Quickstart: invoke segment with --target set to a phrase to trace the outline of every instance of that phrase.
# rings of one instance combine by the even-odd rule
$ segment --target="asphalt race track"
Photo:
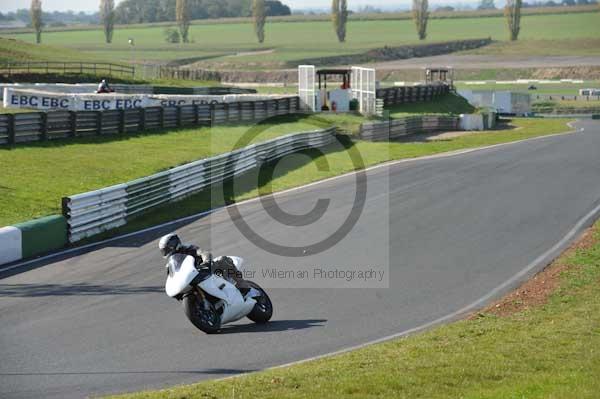
[[[353,231],[337,246],[317,256],[325,263],[367,258],[390,267],[390,289],[320,289],[274,288],[269,290],[277,310],[272,323],[261,328],[244,320],[226,327],[221,335],[206,336],[195,329],[186,319],[179,304],[164,294],[164,262],[156,249],[156,240],[173,226],[112,242],[94,248],[0,273],[0,398],[73,398],[162,387],[258,370],[355,346],[420,326],[455,313],[492,293],[500,294],[536,270],[525,269],[533,263],[539,270],[542,254],[556,256],[556,245],[584,219],[600,206],[600,120],[577,123],[583,131],[480,150],[454,156],[399,163],[369,170],[366,207]],[[331,198],[333,204],[315,227],[285,228],[272,220],[258,200],[246,203],[238,209],[265,236],[290,244],[307,241],[326,233],[325,226],[337,224],[347,214],[354,198],[354,174],[276,196],[277,203],[285,210],[299,215],[313,208],[317,197]],[[234,226],[226,209],[176,226],[183,237],[209,247],[215,252],[243,256],[255,264],[282,261],[249,243]],[[370,243],[386,241],[387,252]]]

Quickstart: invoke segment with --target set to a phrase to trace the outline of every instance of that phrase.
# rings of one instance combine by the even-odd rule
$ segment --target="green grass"
[[[579,90],[587,88],[600,88],[600,81],[585,81],[581,84],[577,83],[566,83],[562,82],[551,83],[503,84],[489,83],[482,85],[468,85],[463,82],[458,82],[456,85],[458,89],[475,90],[473,91],[482,90],[511,91],[531,94],[533,97],[537,94],[548,94],[571,95],[579,95]],[[530,85],[536,86],[538,90],[527,90]]]
[[[289,22],[270,22],[266,28],[266,42],[262,45],[257,44],[251,23],[215,24],[196,24],[191,27],[190,36],[195,43],[174,45],[165,43],[163,39],[163,27],[120,28],[115,31],[114,42],[110,45],[104,44],[101,30],[54,32],[44,33],[44,43],[66,47],[108,60],[157,60],[172,61],[178,59],[204,59],[208,57],[217,57],[206,62],[214,66],[242,66],[246,69],[267,66],[277,67],[298,59],[356,53],[383,46],[394,46],[418,42],[413,22],[409,20],[382,20],[378,21],[350,21],[348,25],[348,35],[346,43],[338,44],[329,21]],[[491,36],[495,40],[503,41],[503,50],[508,52],[510,48],[522,46],[532,40],[545,40],[544,53],[550,55],[562,41],[571,41],[560,53],[579,54],[599,53],[598,48],[585,44],[583,39],[600,39],[600,31],[597,27],[598,12],[576,14],[523,16],[520,40],[516,43],[507,43],[506,20],[501,17],[448,19],[438,19],[430,21],[426,42],[431,42]],[[235,57],[224,57],[220,55],[261,49],[274,49],[273,53]],[[23,33],[8,36],[32,42],[33,34]],[[137,44],[133,51],[126,41],[132,36]]]
[[[558,290],[552,294],[546,304],[507,317],[499,317],[489,313],[482,313],[479,317],[436,328],[423,334],[372,346],[345,354],[284,368],[266,371],[226,380],[202,383],[154,392],[146,392],[115,397],[121,399],[170,399],[231,398],[234,391],[236,398],[284,399],[289,398],[419,398],[435,399],[466,398],[505,399],[588,399],[598,398],[600,366],[600,222],[593,229],[593,241],[591,246],[569,252],[556,261],[560,265],[573,265],[561,274]]]
[[[248,126],[191,129],[122,137],[115,136],[84,138],[20,145],[13,148],[0,148],[0,165],[11,165],[9,173],[4,173],[0,183],[0,227],[51,214],[60,213],[60,202],[62,197],[101,188],[146,176],[185,163],[230,151],[239,138],[249,130]],[[255,141],[262,141],[285,134],[317,129],[327,123],[313,121],[309,118],[297,119],[276,119],[265,125],[266,130]]]
[[[255,197],[266,193],[279,191],[349,172],[355,169],[353,162],[348,151],[337,146],[324,149],[326,155],[322,155],[319,151],[309,151],[304,153],[307,157],[295,157],[293,161],[287,162],[285,167],[270,167],[265,169],[263,174],[259,176],[255,173],[250,173],[242,178],[236,180],[235,193],[224,195],[220,186],[210,191],[205,191],[178,202],[176,206],[169,205],[157,208],[139,218],[129,221],[128,225],[116,231],[110,232],[104,236],[132,231],[191,215],[232,202]],[[542,119],[514,119],[512,123],[517,129],[471,134],[451,139],[428,142],[394,142],[390,143],[359,141],[354,142],[346,136],[341,138],[342,144],[347,148],[353,147],[361,156],[365,166],[375,165],[392,160],[412,158],[462,149],[502,143],[568,131],[567,120],[561,119],[546,120]],[[326,162],[329,166],[328,170],[318,171],[315,165]],[[273,174],[274,179],[266,178]]]
[[[9,39],[0,37],[0,63],[12,62],[35,61],[42,61],[65,62],[76,61],[105,62],[91,54],[86,52],[82,52],[69,48],[64,48],[59,44],[52,46],[44,44],[40,45],[32,44],[31,41],[27,42],[19,40]]]
[[[537,102],[532,105],[532,111],[539,113],[558,113],[567,114],[571,113],[578,114],[576,113],[587,114],[600,114],[600,101],[566,101],[543,101]]]

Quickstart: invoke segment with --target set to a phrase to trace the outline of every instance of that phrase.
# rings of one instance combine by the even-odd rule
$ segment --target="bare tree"
[[[427,27],[429,15],[428,6],[428,0],[413,0],[413,18],[415,22],[418,35],[420,40],[424,40],[427,35]]]
[[[511,41],[517,41],[520,30],[520,22],[521,14],[522,0],[507,0],[506,3],[504,13],[506,17],[509,31],[509,37]]]
[[[188,43],[188,38],[190,22],[190,12],[189,5],[187,0],[176,0],[176,20],[178,24],[181,38],[184,43]]]
[[[108,44],[112,43],[113,32],[114,28],[115,12],[114,10],[115,4],[114,0],[100,0],[100,14],[104,29],[105,40]]]
[[[265,38],[265,29],[264,29],[266,21],[266,5],[265,0],[253,0],[252,8],[252,12],[254,20],[254,24],[255,32],[257,36],[259,43],[263,43]]]
[[[41,37],[43,24],[42,17],[42,4],[41,0],[32,0],[31,5],[30,11],[31,23],[36,35],[36,43],[41,44]]]
[[[339,42],[345,42],[346,34],[346,26],[348,17],[347,0],[332,0],[332,20],[336,34],[338,38]]]

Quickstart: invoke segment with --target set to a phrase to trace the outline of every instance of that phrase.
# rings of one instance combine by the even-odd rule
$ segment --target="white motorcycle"
[[[271,319],[273,311],[272,302],[264,290],[256,284],[250,281],[244,281],[249,288],[240,289],[230,280],[215,273],[213,261],[208,268],[197,268],[194,257],[182,254],[175,254],[169,258],[167,265],[168,273],[165,289],[169,297],[182,301],[185,313],[189,320],[199,329],[209,335],[218,332],[224,324],[230,323],[247,317],[254,322],[260,324],[266,323]],[[244,260],[238,257],[229,257],[233,262],[237,271],[241,272]]]

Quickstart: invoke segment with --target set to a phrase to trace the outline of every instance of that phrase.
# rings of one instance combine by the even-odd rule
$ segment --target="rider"
[[[184,245],[181,241],[177,234],[168,234],[159,240],[159,249],[164,258],[168,258],[173,255],[180,254],[191,256],[195,259],[196,267],[199,269],[206,268],[213,273],[220,275],[230,281],[240,289],[250,288],[235,266],[231,258],[224,256],[214,259],[210,252],[204,251],[197,246],[193,245]]]
[[[98,94],[105,93],[109,93],[113,92],[108,83],[106,80],[107,79],[103,79],[99,85],[98,88],[97,92]]]

